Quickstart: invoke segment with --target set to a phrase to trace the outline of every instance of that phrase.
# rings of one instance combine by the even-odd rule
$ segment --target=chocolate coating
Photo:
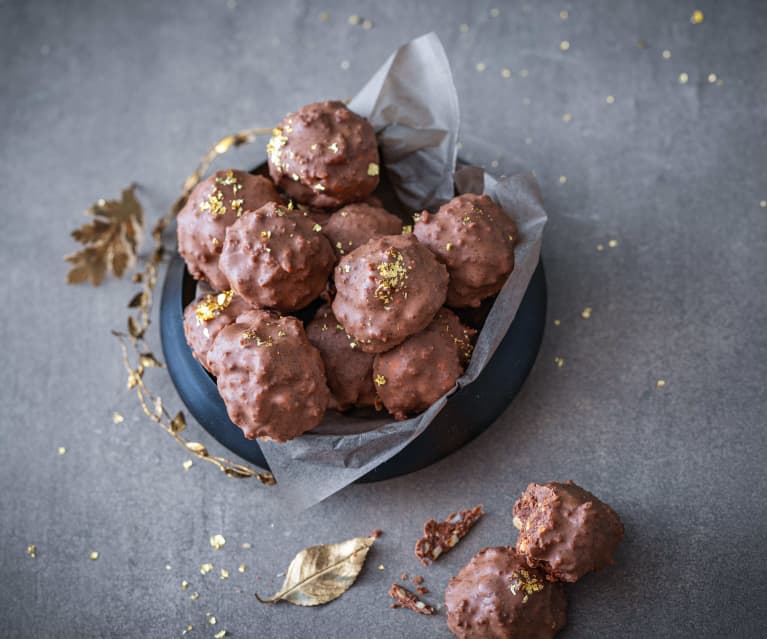
[[[443,307],[426,328],[389,351],[377,355],[373,365],[373,373],[378,395],[388,411],[398,420],[423,411],[454,386],[470,357],[472,348],[471,339],[477,332],[462,325],[455,314]]]
[[[323,305],[317,312],[314,318],[306,327],[307,338],[319,351],[323,359],[328,385],[331,391],[330,408],[343,411],[356,406],[361,407],[375,405],[376,395],[372,372],[374,355],[361,351],[354,340],[349,336],[333,314],[330,305]]]
[[[407,337],[420,331],[428,325],[444,302],[448,284],[447,270],[426,247],[419,243],[413,234],[388,236],[372,240],[343,257],[335,270],[336,297],[333,302],[333,312],[348,333],[356,339],[362,350],[375,353],[387,350],[403,342]]]
[[[232,289],[252,306],[272,308],[287,312],[299,309],[307,305],[323,291],[335,260],[334,253],[327,239],[310,219],[275,203],[269,203],[255,211],[246,212],[227,230],[222,253],[219,262],[221,270],[230,282]]]
[[[270,176],[278,186],[298,202],[324,208],[335,208],[354,201],[365,199],[378,185],[380,163],[375,132],[367,120],[349,110],[341,101],[329,101],[309,104],[286,116],[274,130],[267,149]]]
[[[300,321],[292,317],[283,317],[271,312],[260,310],[251,310],[238,317],[236,322],[220,330],[208,354],[208,361],[217,379],[218,388],[231,420],[241,428],[247,439],[264,438],[285,442],[315,427],[322,420],[329,398],[323,364],[319,351],[310,344]]]
[[[336,253],[340,257],[367,243],[369,240],[388,235],[395,235],[401,233],[402,227],[402,221],[396,216],[390,213],[381,207],[373,206],[366,203],[356,203],[345,206],[333,213],[323,227],[323,231],[330,241]]]
[[[177,216],[178,249],[193,277],[207,280],[215,290],[223,291],[230,288],[228,280],[219,268],[219,259],[223,246],[226,229],[236,221],[244,211],[257,209],[269,202],[281,199],[270,179],[235,170],[221,170],[197,184]]]
[[[514,525],[520,530],[516,548],[519,553],[525,555],[530,566],[539,566],[546,571],[549,578],[573,583],[589,572],[598,570],[613,563],[613,555],[624,534],[624,527],[617,513],[589,492],[569,481],[567,483],[551,482],[543,484],[531,483],[513,507]]]
[[[480,550],[448,585],[445,597],[448,627],[453,634],[460,639],[551,639],[566,623],[566,600],[562,584],[547,582],[542,571],[527,566],[523,557],[517,554],[513,547],[493,547]]]
[[[412,230],[418,239],[437,255],[438,259],[447,266],[450,277],[447,299],[447,305],[455,307],[478,307],[482,300],[499,292],[514,267],[514,245],[517,240],[517,229],[515,224],[488,195],[465,194],[456,197],[439,208],[435,215],[424,210]]]
[[[184,333],[193,355],[206,370],[210,371],[207,356],[213,342],[221,330],[235,321],[237,317],[252,308],[243,299],[235,295],[230,291],[225,292],[202,295],[188,305],[184,311]]]

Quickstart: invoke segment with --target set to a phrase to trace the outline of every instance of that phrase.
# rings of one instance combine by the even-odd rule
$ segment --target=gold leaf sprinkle
[[[316,191],[320,191],[321,192],[326,190],[324,185],[320,183],[316,183],[312,188]]]
[[[89,558],[94,561],[98,559],[100,555],[98,551],[91,551],[89,554]]]
[[[767,208],[767,200],[761,200],[760,203],[759,202],[761,208]]]
[[[555,363],[557,367],[562,368],[563,367],[565,362],[564,358],[558,356],[554,358]]]
[[[243,562],[243,564],[240,564],[238,568],[238,572],[243,573],[247,572],[246,571],[246,566]]]
[[[112,416],[112,420],[114,424],[118,424],[123,422],[124,421],[124,417],[118,412],[114,412]]]
[[[484,62],[480,62],[476,64],[476,70],[481,73],[485,71],[487,67],[485,63]]]
[[[379,279],[374,294],[378,299],[386,304],[390,304],[393,299],[393,295],[399,290],[404,288],[407,277],[407,271],[402,254],[391,246],[386,252],[388,260],[378,264],[377,268],[379,275]]]
[[[364,30],[368,30],[372,29],[373,25],[372,21],[368,19],[366,19],[362,21],[362,26]]]
[[[184,470],[188,471],[192,466],[193,465],[193,461],[191,460],[187,460],[182,463]]]
[[[413,231],[413,225],[403,225],[402,229],[402,233],[403,235],[412,233]]]
[[[555,326],[560,326],[561,322],[559,319],[554,319],[553,322]]]
[[[266,148],[270,163],[279,171],[282,171],[281,154],[281,149],[287,144],[288,140],[287,136],[283,135],[282,129],[278,128],[274,128],[272,131],[272,136],[269,141]]]
[[[184,580],[181,583],[181,589],[183,590],[187,590],[189,586],[189,585],[188,581]]]
[[[614,239],[612,239],[608,241],[608,245],[610,248],[614,248],[618,246],[618,241]]]
[[[200,595],[199,592],[194,592],[189,596],[190,600],[194,601],[198,600]]]
[[[271,336],[264,339],[260,337],[255,329],[248,329],[241,334],[240,342],[241,346],[248,346],[254,344],[259,347],[270,347],[274,344]]]
[[[607,104],[614,104],[615,102],[615,97],[611,95],[606,96],[606,100]]]
[[[573,117],[571,114],[567,113],[566,113],[562,116],[562,120],[567,123],[568,122],[572,121]]]
[[[526,570],[521,570],[512,572],[512,580],[508,587],[514,596],[519,592],[523,592],[526,597],[542,590],[544,586],[542,582],[538,580],[535,576]],[[527,601],[525,598],[523,602]]]
[[[226,544],[226,540],[223,535],[219,534],[215,534],[210,537],[210,544],[214,549],[218,550],[222,548]]]
[[[445,246],[446,251],[450,251],[452,248],[452,243],[448,242]]]
[[[565,184],[567,181],[567,177],[565,176],[560,176],[559,179],[559,183],[561,184]]]
[[[350,265],[346,264],[342,266],[342,271],[346,273],[350,272],[351,268]]]
[[[701,24],[704,20],[704,16],[703,12],[699,10],[695,10],[692,14],[690,18],[690,22],[693,24]]]
[[[214,635],[214,639],[222,639],[230,634],[225,630],[225,629],[218,632]]]
[[[211,615],[208,613],[209,614],[208,619],[208,623],[211,625],[215,625],[217,624],[217,620],[215,616]]]
[[[252,548],[252,544],[248,542],[245,542],[241,544],[241,548],[246,549],[250,549]]]
[[[361,20],[360,16],[356,15],[350,15],[348,19],[348,23],[351,25],[357,25],[359,24]]]
[[[685,84],[688,82],[689,78],[688,74],[686,72],[682,72],[679,76],[679,83],[681,84]]]
[[[507,79],[512,77],[512,73],[510,69],[506,68],[502,68],[501,73],[502,77]]]
[[[667,49],[666,49],[662,51],[662,57],[667,60],[671,58],[671,50]]]
[[[387,380],[385,376],[381,374],[379,374],[375,376],[374,380],[376,385],[378,386],[382,386],[386,384]]]
[[[596,245],[596,250],[600,252],[604,250],[604,245],[600,243]]]
[[[569,41],[565,40],[561,42],[559,46],[561,51],[565,52],[569,50],[570,46],[570,45]]]
[[[34,544],[30,544],[27,548],[27,552],[28,556],[32,558],[36,558],[37,548],[38,547]]]
[[[717,76],[715,73],[710,73],[707,77],[708,82],[712,84],[717,82],[718,77]]]
[[[327,147],[327,148],[337,154],[338,152],[339,154],[339,148],[336,142],[334,142]]]
[[[370,176],[378,176],[379,174],[379,166],[377,163],[373,163],[371,162],[368,166],[367,171],[367,175]]]
[[[385,570],[385,566],[383,564],[379,564],[377,568],[380,572],[381,571]]]
[[[589,319],[591,316],[592,311],[591,307],[585,307],[581,313],[581,317],[585,319]]]
[[[67,451],[66,447],[65,447],[61,446],[63,447],[58,447],[57,451],[58,455],[65,455]]]
[[[220,568],[220,579],[224,580],[229,578],[229,571],[226,569],[222,568],[221,570]]]
[[[316,223],[312,228],[313,231],[317,232],[321,232],[322,230],[322,229],[321,225]]]
[[[200,572],[203,576],[207,574],[213,569],[213,565],[210,563],[203,563],[200,568]]]
[[[656,387],[659,388],[664,388],[666,384],[665,380],[661,379],[660,379],[656,381]]]
[[[260,232],[260,236],[263,238],[270,239],[272,234],[272,232],[271,231],[263,230]]]
[[[195,306],[195,314],[197,319],[198,325],[211,320],[219,316],[221,312],[229,306],[234,296],[234,291],[231,289],[221,293],[207,295]]]
[[[193,629],[193,627],[190,623],[184,630],[183,629],[181,634],[184,635],[188,634],[189,631],[190,633]]]

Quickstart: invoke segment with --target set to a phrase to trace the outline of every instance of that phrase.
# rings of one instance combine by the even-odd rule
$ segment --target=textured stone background
[[[402,570],[423,574],[438,603],[449,577],[481,547],[513,542],[510,507],[527,482],[573,478],[617,508],[628,530],[615,567],[569,588],[570,622],[562,637],[763,637],[767,613],[765,450],[767,264],[767,157],[767,67],[764,63],[767,4],[754,0],[683,2],[367,2],[121,1],[0,2],[0,203],[0,271],[3,275],[2,368],[0,372],[0,637],[175,637],[190,623],[195,637],[208,637],[225,627],[233,637],[448,637],[443,615],[428,619],[388,608],[387,587]],[[87,204],[136,180],[151,218],[165,210],[202,151],[215,139],[238,128],[275,123],[285,111],[319,98],[351,96],[398,44],[432,29],[441,36],[452,63],[462,109],[464,155],[498,170],[535,169],[551,216],[544,244],[550,312],[543,348],[526,386],[496,425],[462,451],[417,474],[377,485],[355,486],[300,515],[287,517],[259,484],[229,479],[199,462],[184,472],[184,454],[135,410],[109,329],[122,326],[131,283],[111,280],[98,290],[65,287],[63,255],[75,248],[68,236]],[[384,530],[357,585],[339,600],[323,608],[262,607],[251,594],[271,592],[293,554],[304,546],[367,533],[377,526]],[[411,550],[424,519],[483,501],[489,514],[466,541],[435,567],[418,569]],[[237,153],[232,162],[246,167],[264,156],[256,147]],[[167,403],[179,407],[166,375],[154,374]],[[190,435],[221,452],[197,424],[189,424]],[[207,539],[219,531],[227,537],[225,549],[213,551]],[[370,31],[347,23],[352,13],[374,21]],[[702,25],[689,23],[694,8],[706,14]],[[203,578],[198,567],[209,560],[217,570]],[[121,425],[110,421],[114,409],[127,416]],[[24,552],[32,542],[39,547],[36,560]],[[224,582],[215,574],[223,566],[233,574]],[[216,614],[218,625],[206,624],[206,611]]]

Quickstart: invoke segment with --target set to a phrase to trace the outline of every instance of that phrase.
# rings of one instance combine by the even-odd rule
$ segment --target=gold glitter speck
[[[563,367],[565,362],[564,358],[558,356],[554,358],[554,361],[557,366],[557,367],[561,368]]]
[[[664,388],[666,384],[665,380],[661,379],[660,379],[656,381],[656,387],[659,388]]]
[[[246,572],[246,566],[243,562],[243,564],[240,564],[238,568],[238,572],[242,573]]]
[[[327,148],[332,151],[336,154],[339,153],[340,150],[336,142],[331,143]]]
[[[716,74],[714,73],[710,73],[707,78],[708,82],[712,84],[715,83],[716,83],[717,79],[718,79]]]
[[[611,95],[606,96],[606,100],[607,104],[614,104],[615,100],[615,97]]]
[[[368,177],[369,176],[378,176],[379,174],[379,165],[376,163],[369,163],[367,170]]]
[[[614,239],[612,239],[608,241],[608,245],[610,248],[614,248],[618,246],[618,241]]]
[[[501,71],[501,74],[503,78],[511,78],[512,74],[511,70],[507,68],[503,68]]]
[[[695,10],[692,14],[690,18],[690,22],[693,24],[701,24],[704,20],[704,16],[703,12],[699,10]]]
[[[229,578],[229,572],[227,569],[221,568],[220,571],[220,579],[224,580]]]
[[[409,234],[413,232],[413,225],[403,225],[401,233],[404,235]]]
[[[373,25],[372,21],[368,19],[364,19],[362,23],[362,27],[364,30],[368,30],[372,29]]]
[[[671,58],[671,50],[667,49],[666,49],[662,51],[662,57],[667,60]]]
[[[89,559],[94,561],[98,559],[100,555],[98,551],[91,551],[89,554]]]
[[[570,48],[570,42],[566,40],[565,40],[561,42],[559,46],[560,50],[564,52],[569,50]]]
[[[224,639],[227,635],[228,637],[228,633],[225,629],[218,632],[214,635],[214,639]]]
[[[30,544],[27,548],[27,554],[32,558],[36,558],[37,548],[38,547],[34,544]]]
[[[192,466],[193,465],[193,461],[191,460],[187,460],[182,463],[184,470],[188,471]]]
[[[685,84],[688,82],[689,78],[688,74],[686,72],[682,72],[679,76],[679,83],[681,84]]]
[[[118,412],[114,412],[112,416],[112,420],[114,424],[118,424],[123,422],[124,421],[124,417]]]
[[[248,329],[241,334],[240,342],[241,346],[247,346],[254,344],[259,347],[263,346],[267,347],[271,347],[273,343],[271,337],[264,339],[260,337],[255,329]]]
[[[448,242],[445,246],[446,251],[450,251],[452,248],[452,243]]]
[[[486,65],[484,62],[480,62],[476,64],[476,68],[477,72],[484,72],[486,69]]]
[[[66,447],[65,447],[61,446],[63,447],[58,447],[57,452],[59,456],[66,454],[67,450]]]
[[[322,228],[320,224],[315,223],[312,228],[313,231],[317,232],[321,232]]]
[[[210,563],[203,563],[200,568],[200,572],[203,576],[207,574],[213,569],[213,565]]]
[[[184,580],[181,583],[181,589],[183,590],[187,590],[189,586],[189,585],[188,581]]]
[[[382,303],[389,304],[392,302],[394,293],[403,288],[407,277],[407,271],[402,254],[392,246],[386,251],[387,261],[382,262],[377,265],[379,276],[378,284],[375,290],[375,295]]]
[[[215,534],[210,537],[210,544],[214,549],[218,550],[222,548],[226,544],[226,540],[222,534]]]
[[[528,596],[537,592],[541,591],[544,587],[543,583],[532,574],[526,570],[521,570],[512,572],[512,579],[509,588],[514,596],[520,592],[524,593],[523,602],[526,602]]]
[[[194,592],[189,596],[190,600],[194,601],[198,600],[200,595],[199,592]]]
[[[348,23],[351,25],[358,25],[361,21],[361,20],[360,16],[356,15],[350,15],[348,19]]]
[[[584,319],[588,319],[591,317],[592,309],[591,307],[585,307],[581,313],[581,317]]]
[[[558,319],[554,319],[553,322],[555,326],[559,326],[561,325],[561,321]]]
[[[760,207],[763,208],[767,208],[767,200],[761,200],[760,203]]]
[[[600,252],[604,250],[604,245],[600,243],[596,245],[596,249],[599,253]]]
[[[567,123],[569,123],[573,119],[571,114],[567,113],[566,113],[562,116],[562,120]]]
[[[377,375],[376,375],[374,379],[375,383],[377,386],[381,386],[386,385],[387,381],[384,375],[379,374]]]
[[[567,181],[567,177],[565,176],[560,176],[559,179],[559,183],[561,184],[565,184]]]

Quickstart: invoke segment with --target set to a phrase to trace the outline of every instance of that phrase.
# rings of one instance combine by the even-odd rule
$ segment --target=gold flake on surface
[[[476,68],[477,72],[484,72],[487,68],[485,63],[483,62],[479,62],[476,64]]]
[[[508,587],[514,596],[519,593],[524,593],[523,603],[526,602],[528,596],[540,591],[544,588],[544,584],[528,571],[524,569],[512,572],[512,580]]]
[[[376,163],[370,162],[367,168],[367,175],[372,177],[373,176],[378,176],[379,174],[379,165]]]
[[[607,105],[608,104],[614,104],[615,102],[615,97],[612,95],[608,95],[606,98]]]
[[[217,624],[217,620],[215,616],[209,613],[207,613],[208,619],[208,623],[211,625],[215,625]]]
[[[564,52],[569,50],[570,48],[570,42],[566,40],[562,40],[564,41],[561,41],[559,46],[560,50]]]
[[[563,175],[559,177],[559,183],[561,184],[565,184],[567,181],[567,177]]]
[[[193,626],[190,624],[181,632],[182,636],[187,634],[193,630]]]
[[[192,466],[193,465],[193,461],[191,460],[185,460],[182,465],[184,469],[184,470],[188,471]]]
[[[194,601],[198,600],[200,596],[199,592],[193,592],[189,597],[190,600]]]
[[[181,583],[181,589],[183,590],[187,590],[189,586],[189,585],[188,581],[184,580]]]
[[[679,74],[679,83],[682,84],[687,84],[689,79],[689,75],[685,72],[683,72]]]
[[[558,319],[554,319],[553,322],[555,326],[559,326],[561,325],[561,321]]]
[[[761,200],[759,204],[761,208],[767,208],[767,200]]]
[[[596,245],[596,249],[598,252],[602,252],[604,249],[604,245],[600,243]]]
[[[213,565],[210,563],[203,563],[200,568],[200,572],[203,576],[207,574],[213,569]]]
[[[409,234],[413,232],[413,225],[403,225],[401,233],[404,235]]]
[[[445,246],[446,251],[450,251],[452,248],[452,243],[448,242]]]
[[[717,82],[718,77],[717,76],[715,73],[710,73],[707,77],[708,82],[712,84]]]
[[[510,69],[508,68],[502,68],[501,73],[502,77],[507,79],[512,77],[512,73]]]
[[[667,60],[671,58],[671,50],[667,49],[664,49],[661,54],[663,58]]]
[[[360,16],[356,15],[350,15],[348,19],[348,23],[351,25],[358,25],[361,21],[361,20]]]
[[[222,639],[227,636],[228,636],[229,633],[224,629],[214,634],[214,639]]]
[[[664,388],[666,384],[666,381],[662,379],[660,379],[656,381],[656,387],[659,388]]]
[[[229,572],[227,569],[221,568],[220,571],[220,579],[224,580],[229,578]]]
[[[288,140],[287,136],[283,135],[282,129],[278,128],[274,128],[272,131],[272,136],[269,141],[266,148],[267,154],[271,163],[278,171],[282,171],[281,157],[280,150],[287,144]]]
[[[255,329],[248,329],[241,334],[240,342],[241,346],[247,346],[254,344],[259,347],[263,346],[266,347],[271,347],[273,344],[272,338],[268,337],[264,339],[260,337]]]
[[[114,424],[118,424],[123,422],[124,418],[120,413],[115,411],[112,416],[112,420]]]
[[[235,292],[231,289],[221,293],[207,295],[199,302],[195,308],[198,326],[219,316],[222,311],[228,307],[232,300]]]
[[[386,377],[383,375],[379,374],[375,376],[374,380],[376,385],[378,386],[382,386],[386,384],[387,382]]]
[[[321,224],[315,223],[312,228],[313,231],[317,232],[321,232],[322,230]]]
[[[557,356],[554,359],[554,361],[557,366],[557,367],[561,368],[563,367],[565,362],[564,358]]]
[[[238,572],[242,573],[246,572],[246,564],[242,563],[243,564],[240,564],[238,568]]]
[[[210,537],[210,544],[214,549],[218,550],[222,548],[226,544],[226,540],[223,535],[219,534],[215,534]]]
[[[373,26],[373,22],[369,19],[365,19],[362,23],[362,27],[364,30],[368,30],[372,29]]]
[[[608,245],[610,248],[614,248],[618,246],[618,241],[614,239],[612,239],[608,241]]]
[[[588,319],[591,317],[592,309],[591,307],[585,307],[581,313],[581,317],[584,319]]]
[[[67,450],[66,447],[60,446],[62,447],[58,447],[57,452],[59,456],[66,454]]]
[[[562,116],[562,120],[567,123],[571,122],[573,118],[572,114],[566,113]]]
[[[693,24],[701,24],[704,20],[704,16],[703,12],[699,10],[696,10],[691,14],[690,21]]]
[[[36,558],[37,548],[38,547],[34,544],[29,544],[26,551],[29,557],[34,558],[32,559]]]
[[[100,555],[98,551],[91,551],[89,554],[89,559],[94,561],[98,559]]]
[[[385,566],[383,564],[379,564],[377,568],[380,572],[381,571],[385,570]]]
[[[387,261],[380,262],[377,266],[377,270],[379,274],[378,282],[374,294],[380,301],[386,304],[390,304],[393,300],[393,296],[396,292],[404,287],[407,276],[407,270],[404,263],[404,259],[402,255],[397,249],[391,247],[386,251]]]

